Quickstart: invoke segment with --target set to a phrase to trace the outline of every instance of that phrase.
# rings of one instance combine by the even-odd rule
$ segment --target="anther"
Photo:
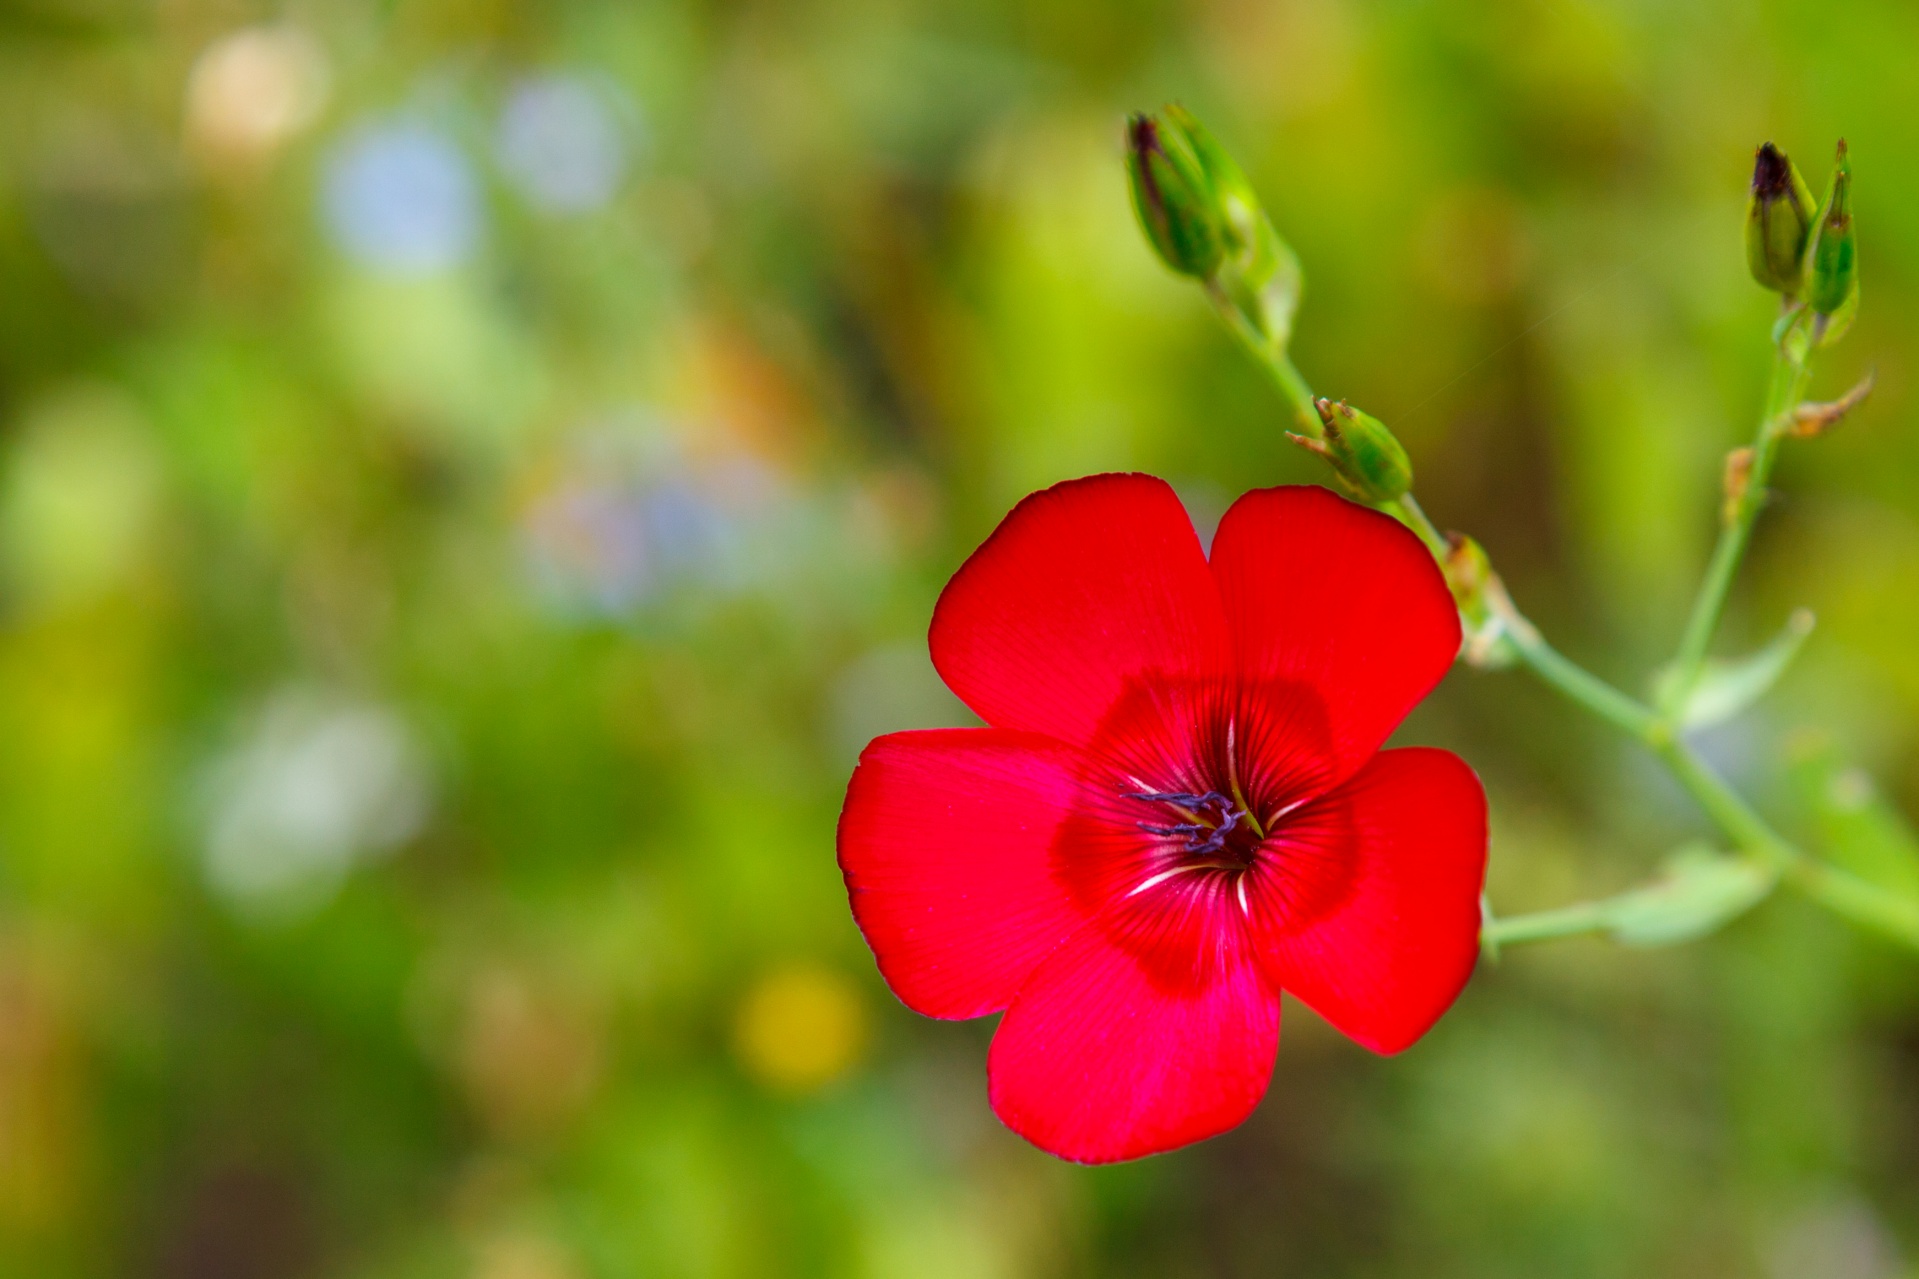
[[[1165,838],[1184,838],[1186,852],[1195,855],[1208,855],[1225,851],[1227,838],[1247,815],[1231,798],[1217,791],[1199,792],[1124,792],[1127,797],[1149,802],[1164,803],[1196,820],[1171,824],[1136,822],[1137,828]],[[1208,820],[1209,815],[1216,812],[1218,820]]]

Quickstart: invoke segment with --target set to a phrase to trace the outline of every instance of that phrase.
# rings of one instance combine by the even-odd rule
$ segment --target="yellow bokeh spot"
[[[477,1264],[473,1272],[474,1279],[580,1279],[581,1271],[567,1250],[555,1241],[539,1234],[519,1232],[504,1234],[489,1240],[481,1247]]]
[[[791,964],[769,971],[750,989],[737,1012],[734,1028],[734,1047],[744,1070],[765,1085],[780,1091],[796,1093],[815,1091],[847,1072],[859,1060],[868,1039],[867,1010],[857,989],[841,974],[814,964]]]
[[[321,113],[328,95],[330,75],[324,50],[311,36],[289,25],[249,27],[225,36],[208,47],[197,59],[188,78],[185,111],[185,134],[191,148],[207,159],[228,162],[259,160],[312,125]]]

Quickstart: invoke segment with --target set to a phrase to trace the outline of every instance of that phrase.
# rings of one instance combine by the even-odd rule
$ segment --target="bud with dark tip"
[[[1150,243],[1168,266],[1179,273],[1205,279],[1216,273],[1224,256],[1226,230],[1221,223],[1216,197],[1204,166],[1183,130],[1165,127],[1152,116],[1137,113],[1129,119],[1127,164],[1135,209]]]
[[[1854,300],[1858,285],[1856,245],[1850,201],[1850,163],[1846,144],[1842,139],[1838,144],[1834,170],[1826,198],[1820,212],[1809,263],[1806,293],[1808,304],[1819,316],[1832,316]]]
[[[1314,403],[1325,430],[1322,440],[1288,432],[1289,440],[1325,458],[1344,487],[1357,499],[1374,504],[1394,503],[1411,489],[1413,476],[1409,458],[1398,440],[1381,421],[1353,408],[1343,401],[1337,403],[1321,398]]]
[[[1303,273],[1294,251],[1277,232],[1246,175],[1230,154],[1191,112],[1176,103],[1165,107],[1166,131],[1179,133],[1198,159],[1206,175],[1214,200],[1213,209],[1225,240],[1226,259],[1217,275],[1217,286],[1258,334],[1280,350],[1287,346],[1303,288]]]
[[[1804,277],[1807,251],[1813,228],[1814,206],[1811,190],[1789,158],[1768,141],[1756,153],[1746,228],[1746,245],[1749,267],[1755,280],[1762,286],[1789,296],[1797,295]]]

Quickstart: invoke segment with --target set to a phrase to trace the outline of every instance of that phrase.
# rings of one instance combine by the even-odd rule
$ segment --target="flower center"
[[[1164,822],[1137,821],[1138,828],[1165,839],[1179,842],[1180,870],[1208,868],[1242,872],[1252,866],[1264,835],[1256,819],[1233,797],[1214,790],[1202,793],[1138,791],[1125,793],[1127,797],[1162,806],[1179,820]]]

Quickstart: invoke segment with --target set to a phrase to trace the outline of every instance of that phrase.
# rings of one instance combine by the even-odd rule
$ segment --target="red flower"
[[[1223,518],[1209,560],[1173,490],[1150,475],[1103,475],[1061,484],[1024,500],[949,582],[933,616],[929,646],[943,680],[992,727],[895,733],[870,743],[850,783],[837,843],[855,917],[894,992],[926,1016],[967,1019],[1005,1009],[988,1057],[990,1101],[1004,1122],[1036,1145],[1068,1159],[1097,1163],[1159,1152],[1219,1133],[1245,1119],[1264,1093],[1276,1053],[1281,990],[1291,992],[1364,1047],[1390,1054],[1415,1042],[1456,998],[1475,962],[1487,836],[1484,792],[1458,757],[1432,748],[1378,750],[1385,738],[1446,673],[1461,642],[1455,606],[1431,556],[1397,522],[1315,487],[1249,492]]]

